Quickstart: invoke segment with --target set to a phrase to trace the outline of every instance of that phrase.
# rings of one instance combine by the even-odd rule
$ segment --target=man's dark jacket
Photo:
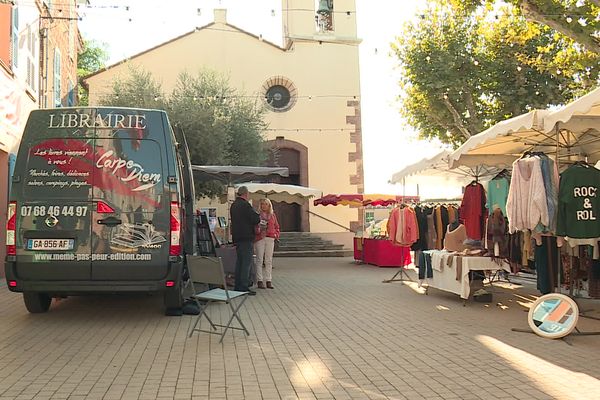
[[[254,241],[255,235],[255,227],[260,221],[260,216],[245,199],[238,197],[233,203],[230,210],[231,216],[231,225],[233,242],[235,243],[247,241]]]

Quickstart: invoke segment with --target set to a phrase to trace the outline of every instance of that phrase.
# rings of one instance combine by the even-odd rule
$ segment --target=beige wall
[[[155,48],[88,78],[90,93],[90,104],[96,104],[101,96],[110,92],[113,81],[128,74],[129,65],[139,66],[150,72],[162,82],[163,88],[168,94],[175,85],[178,74],[184,70],[191,73],[207,68],[219,71],[229,76],[231,85],[250,95],[256,95],[259,101],[263,99],[262,85],[271,77],[284,76],[293,82],[297,90],[298,98],[295,105],[289,111],[279,113],[268,111],[266,117],[270,127],[265,136],[266,141],[282,135],[287,140],[297,141],[308,147],[309,169],[308,185],[328,193],[355,193],[360,187],[350,184],[350,176],[357,174],[357,163],[349,160],[349,154],[356,151],[357,146],[349,140],[354,126],[346,123],[346,118],[355,114],[354,107],[348,107],[347,102],[360,94],[357,44],[340,43],[295,41],[288,52],[222,22],[217,22],[205,29],[201,29]],[[348,227],[350,222],[358,219],[358,210],[345,207],[316,207],[312,206],[310,210]],[[311,232],[336,232],[342,229],[315,216],[310,217]],[[301,17],[309,19],[301,26],[314,30],[314,17],[309,13],[300,13]],[[289,1],[289,8],[300,8],[308,3],[314,8],[314,2],[307,0]],[[354,0],[336,0],[334,4],[343,8],[354,9]],[[353,25],[355,18],[354,14],[343,23]],[[355,35],[355,27],[346,31],[347,36]],[[220,11],[216,21],[225,18]],[[319,97],[334,95],[340,97]]]

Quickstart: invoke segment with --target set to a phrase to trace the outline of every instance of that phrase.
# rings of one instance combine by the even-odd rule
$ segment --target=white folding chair
[[[198,256],[187,256],[187,265],[189,270],[192,289],[194,293],[192,296],[201,310],[189,332],[189,338],[195,331],[221,335],[220,344],[228,330],[231,329],[243,330],[249,337],[249,332],[239,316],[238,312],[248,297],[248,292],[244,292],[229,290],[228,291],[221,258]],[[206,311],[208,307],[212,303],[227,303],[231,311],[231,315],[226,325],[215,324],[208,315]],[[202,283],[212,285],[216,285],[222,287],[199,292],[195,288],[194,283]],[[199,323],[202,316],[205,316],[213,330],[206,330],[200,329]],[[240,327],[231,326],[234,318],[239,322]],[[236,307],[231,300],[238,299]],[[225,329],[217,330],[217,326]]]

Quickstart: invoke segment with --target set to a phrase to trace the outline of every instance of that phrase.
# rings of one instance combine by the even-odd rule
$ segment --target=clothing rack
[[[408,275],[405,270],[405,266],[403,264],[399,269],[392,277],[392,278],[385,280],[382,281],[382,283],[388,283],[392,282],[399,281],[403,282],[405,280],[404,276],[409,281],[414,282]],[[405,256],[406,258],[405,251],[405,246],[401,246],[401,263],[404,264]],[[403,203],[399,205],[398,204],[394,206],[397,207],[399,206],[402,207],[408,206],[404,203]],[[395,278],[399,275],[401,275],[400,276],[399,280]],[[406,197],[403,193],[403,198],[407,198]],[[408,249],[409,253],[410,253],[410,248]]]
[[[561,274],[562,266],[561,249],[557,245],[557,275],[555,293],[566,295],[574,302],[577,307],[577,312],[579,316],[587,318],[598,319],[594,317],[590,317],[585,315],[586,310],[581,310],[573,293],[573,287],[574,281],[571,273],[570,286],[568,293],[563,293],[561,285]],[[560,160],[561,156],[559,150],[560,132],[557,124],[556,131],[556,153],[555,158],[556,167],[560,172]],[[591,336],[600,335],[600,331],[582,332],[575,326],[575,332],[571,332],[568,336]],[[523,158],[534,156],[548,156],[544,152],[536,151],[527,151],[520,157]],[[587,161],[587,156],[584,161],[563,161],[563,164],[581,165],[588,166]],[[535,333],[530,329],[512,328],[512,331],[527,333]],[[567,336],[560,338],[570,345],[572,344],[566,340]]]
[[[398,281],[402,282],[406,280],[411,281],[409,282],[414,282],[414,280],[409,277],[405,269],[405,266],[401,266],[397,272],[392,276],[392,278],[385,280],[382,281],[382,283],[388,283]],[[402,263],[404,263],[405,257],[405,247],[401,247],[401,257]],[[397,279],[396,278],[399,274],[401,278]],[[410,253],[410,248],[408,249],[409,253]]]

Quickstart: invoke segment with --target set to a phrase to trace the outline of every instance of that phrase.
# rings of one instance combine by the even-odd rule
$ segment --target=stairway
[[[345,249],[343,245],[339,244],[334,244],[331,241],[322,239],[318,236],[303,232],[282,232],[279,245],[274,252],[274,257],[348,257],[353,255],[352,249]]]

